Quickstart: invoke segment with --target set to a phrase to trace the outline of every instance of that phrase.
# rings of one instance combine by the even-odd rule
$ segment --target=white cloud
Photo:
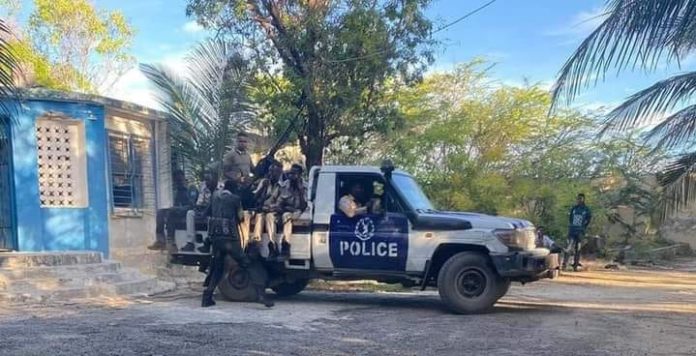
[[[125,101],[156,109],[161,109],[155,98],[147,78],[141,73],[137,66],[136,66],[124,74],[116,83],[110,91],[106,93],[106,96]]]
[[[203,31],[204,29],[202,26],[195,21],[189,21],[184,24],[183,29],[185,32],[190,33],[197,33]]]
[[[146,77],[142,74],[137,65],[122,75],[115,84],[105,95],[116,99],[130,102],[155,109],[161,109],[161,107],[157,102],[152,85]],[[165,57],[158,61],[148,61],[148,63],[159,63],[166,66],[179,75],[185,75],[186,69],[185,56],[185,52],[174,54]]]
[[[185,57],[186,59],[187,52],[181,52],[183,53],[178,53],[170,55],[165,57],[159,62],[182,76],[186,71],[186,62]]]

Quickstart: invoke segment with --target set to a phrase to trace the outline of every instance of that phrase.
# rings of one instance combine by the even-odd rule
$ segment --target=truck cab
[[[449,309],[458,313],[476,313],[488,310],[507,292],[511,282],[529,283],[544,278],[554,278],[558,272],[558,256],[542,248],[536,248],[534,226],[525,220],[465,212],[438,211],[433,206],[413,177],[387,163],[381,167],[359,166],[321,166],[310,169],[307,193],[308,208],[299,220],[295,221],[292,236],[288,239],[291,246],[289,260],[268,262],[271,279],[270,286],[278,295],[283,296],[299,293],[310,279],[369,279],[389,283],[401,283],[407,286],[435,287]],[[219,287],[221,294],[230,300],[243,300],[250,295],[242,271],[231,265],[228,276]],[[345,197],[364,207],[351,216],[340,209],[339,202]],[[199,262],[190,264],[205,263],[204,256],[199,256]]]

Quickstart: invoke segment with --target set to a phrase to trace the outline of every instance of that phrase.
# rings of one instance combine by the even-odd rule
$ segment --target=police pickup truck
[[[558,256],[535,246],[535,233],[533,225],[525,220],[472,213],[439,211],[434,208],[412,176],[386,163],[381,167],[353,166],[321,166],[310,169],[307,192],[309,207],[300,220],[294,222],[293,234],[290,238],[290,255],[288,259],[266,262],[271,276],[269,287],[280,297],[293,295],[302,291],[311,279],[346,280],[374,280],[387,283],[399,283],[411,287],[436,287],[444,304],[455,313],[476,313],[488,311],[508,290],[511,282],[529,283],[544,278],[554,278],[558,272]],[[228,273],[218,288],[224,299],[236,301],[250,300],[254,295],[245,272],[229,260]],[[379,202],[380,210],[348,217],[338,207],[339,200],[357,183],[362,185],[366,197]],[[181,252],[171,256],[174,263],[206,267],[210,260],[207,254]],[[206,239],[205,222],[197,222],[197,243]],[[177,245],[182,246],[186,239],[186,231],[176,232]]]

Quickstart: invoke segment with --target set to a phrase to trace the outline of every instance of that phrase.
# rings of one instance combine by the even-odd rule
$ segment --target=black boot
[[[210,239],[205,239],[202,247],[197,248],[198,251],[202,253],[206,253],[206,254],[211,252],[211,246]]]
[[[269,242],[269,253],[268,258],[269,260],[273,260],[277,259],[278,255],[279,255],[278,250],[275,243],[273,242]]]
[[[203,283],[203,287],[208,287],[210,282],[211,276],[211,274],[209,273],[207,273],[206,277]]]
[[[285,259],[289,259],[290,257],[290,248],[291,248],[290,244],[284,241],[283,241],[281,245],[282,246],[281,249],[280,255]]]
[[[274,302],[269,298],[265,291],[265,288],[261,287],[256,287],[257,295],[257,302],[261,304],[262,304],[268,308],[270,308],[274,306]]]
[[[213,293],[211,292],[204,292],[202,297],[202,301],[201,306],[204,307],[210,307],[216,305],[215,301],[213,299]]]
[[[166,243],[158,240],[158,241],[147,247],[150,250],[166,250]]]
[[[195,246],[193,243],[189,242],[186,245],[180,249],[182,250],[180,251],[185,252],[195,252]]]

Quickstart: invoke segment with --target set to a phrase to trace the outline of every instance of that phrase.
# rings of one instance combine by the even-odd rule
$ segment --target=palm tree
[[[17,91],[14,82],[14,75],[19,69],[19,65],[13,52],[6,38],[11,37],[11,32],[4,20],[0,19],[0,124],[7,124],[13,113],[15,108],[11,101],[5,99],[16,97]],[[4,131],[0,131],[1,136]]]
[[[193,167],[199,173],[212,163],[220,162],[224,153],[234,134],[245,126],[251,118],[252,110],[246,95],[247,76],[245,62],[235,47],[221,40],[211,39],[199,45],[186,59],[186,71],[182,75],[164,65],[154,64],[141,64],[140,69],[144,74],[156,87],[156,100],[170,116],[169,121],[173,150],[184,157]]]
[[[580,91],[604,79],[609,71],[639,70],[653,72],[664,64],[681,64],[696,48],[696,1],[688,0],[607,0],[605,20],[580,45],[563,67],[553,90],[554,106],[564,100],[570,104]],[[657,123],[647,133],[646,139],[657,149],[677,152],[684,155],[673,163],[661,178],[668,203],[664,206],[667,212],[674,212],[685,205],[696,201],[696,152],[688,152],[692,144],[696,143],[696,106],[692,101],[696,86],[696,72],[686,72],[658,82],[634,94],[608,114],[604,130],[623,130]]]

